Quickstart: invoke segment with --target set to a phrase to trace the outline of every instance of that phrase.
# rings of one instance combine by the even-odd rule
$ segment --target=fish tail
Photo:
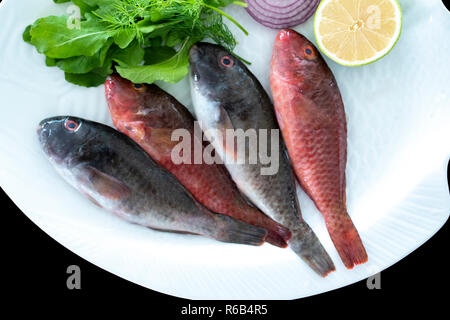
[[[285,228],[286,227],[279,225],[277,225],[272,228],[266,230],[268,231],[266,240],[273,245],[277,246],[281,248],[286,248],[288,245],[287,241],[291,239],[292,235],[292,234],[289,229]]]
[[[267,234],[266,241],[274,245],[285,249],[288,245],[287,241],[292,237],[291,231],[287,228],[271,219],[259,210],[251,208],[251,210],[246,210],[247,215],[244,216],[242,220],[251,224],[257,226],[267,229]]]
[[[281,236],[277,233],[273,231],[269,230],[267,230],[267,234],[266,241],[271,244],[278,247],[282,248],[286,248],[288,245],[287,241]]]
[[[289,243],[289,245],[294,252],[298,255],[317,273],[323,277],[325,277],[336,269],[333,262],[312,230],[303,220],[296,226],[296,228],[291,230],[293,235]]]
[[[217,214],[215,218],[216,219],[217,231],[214,235],[214,238],[220,241],[234,243],[252,245],[258,246],[263,244],[266,238],[267,234],[266,229],[249,224],[232,218],[224,215]]]
[[[356,265],[364,263],[368,261],[368,256],[361,240],[359,234],[346,210],[344,210],[338,214],[326,215],[325,218],[327,227],[331,238],[334,245],[337,250],[340,257],[345,266],[349,269],[351,269]]]

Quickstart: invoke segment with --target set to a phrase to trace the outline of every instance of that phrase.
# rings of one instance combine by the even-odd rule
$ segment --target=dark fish
[[[155,85],[135,84],[115,74],[107,78],[105,85],[105,93],[112,120],[117,129],[127,135],[140,145],[157,163],[173,174],[194,197],[198,201],[206,207],[214,212],[227,215],[247,223],[264,228],[268,231],[266,241],[281,247],[287,247],[286,241],[292,236],[289,230],[272,220],[247,202],[242,196],[222,164],[209,164],[202,160],[196,163],[194,154],[196,150],[202,157],[207,146],[202,145],[201,137],[196,137],[194,131],[194,119],[190,112],[179,102],[173,97]],[[184,129],[189,135],[191,150],[190,163],[175,163],[172,159],[172,153],[178,141],[172,141],[172,135],[176,129]],[[194,149],[197,142],[199,151]]]
[[[38,129],[39,139],[43,149],[51,162],[64,179],[81,192],[97,205],[130,222],[160,230],[198,234],[216,239],[220,241],[256,245],[261,245],[267,233],[264,229],[247,224],[226,216],[214,213],[197,203],[178,181],[168,172],[155,163],[136,143],[122,133],[102,124],[70,116],[63,116],[43,120]]]
[[[302,187],[315,203],[317,207],[323,215],[331,238],[343,262],[347,268],[352,268],[356,264],[365,263],[368,259],[367,254],[356,229],[347,211],[345,200],[345,173],[347,150],[347,136],[345,112],[343,102],[335,78],[318,51],[310,41],[293,30],[281,30],[276,39],[273,51],[271,67],[271,86],[277,118],[297,177]]]
[[[228,148],[228,143],[223,138],[226,134],[227,129],[235,130],[240,129],[245,130],[254,129],[259,141],[262,141],[260,129],[273,130],[278,134],[278,128],[270,99],[255,76],[248,70],[244,64],[220,46],[204,43],[198,43],[192,47],[190,53],[191,77],[191,91],[197,119],[201,121],[202,128],[208,132],[216,150],[222,158],[233,179],[241,191],[262,211],[275,220],[291,230],[293,235],[288,244],[307,264],[323,277],[335,269],[333,263],[314,233],[302,218],[297,198],[293,172],[279,137],[272,146],[271,139],[267,137],[266,150],[270,151],[272,147],[278,146],[276,153],[278,164],[278,170],[272,174],[262,174],[263,162],[260,156],[254,165],[249,160],[244,163],[234,162],[226,162],[226,159],[239,159],[236,149]],[[245,144],[245,152],[250,154],[250,141]]]

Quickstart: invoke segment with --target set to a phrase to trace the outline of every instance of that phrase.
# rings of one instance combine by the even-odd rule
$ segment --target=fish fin
[[[291,240],[288,242],[291,249],[309,265],[315,272],[323,277],[325,277],[332,272],[336,270],[333,262],[313,231],[305,221],[300,217],[300,220],[292,229],[291,227],[292,236]],[[300,216],[301,217],[301,212],[298,197],[295,197],[295,203],[296,209]],[[292,171],[292,181],[294,185],[296,180]]]
[[[88,199],[89,200],[94,204],[100,208],[103,208],[103,206],[98,203],[93,197],[86,192],[83,192],[82,190],[83,195],[87,197]]]
[[[219,142],[222,144],[222,148],[228,158],[234,161],[237,160],[237,148],[236,137],[233,144],[227,143],[227,129],[234,130],[235,128],[229,115],[225,108],[219,105],[217,111],[218,109],[219,115],[218,113],[219,123],[217,129],[219,129],[221,133],[222,137],[222,141]]]
[[[349,215],[345,211],[345,214],[334,215],[325,219],[329,233],[333,243],[340,256],[342,261],[347,268],[351,269],[356,265],[364,263],[368,261],[368,257],[365,249],[357,230],[353,224]]]
[[[95,168],[91,166],[84,166],[82,170],[86,176],[92,188],[99,194],[109,199],[114,200],[121,200],[126,198],[130,196],[131,192],[129,188],[122,182],[115,178],[107,174],[102,172]]]
[[[146,127],[145,122],[140,120],[132,121],[125,121],[117,120],[113,123],[117,129],[123,133],[127,134],[128,136],[132,137],[133,140],[138,141],[145,139],[147,133],[145,129],[146,129]]]
[[[270,230],[269,228],[267,228],[268,232],[267,239],[268,242],[274,245],[282,248],[286,248],[288,245],[287,241],[291,239],[292,237],[292,232],[287,228],[275,222],[270,226]]]
[[[227,216],[218,214],[215,214],[215,218],[217,226],[217,231],[214,238],[220,241],[234,243],[244,244],[258,246],[263,244],[267,235],[267,231],[263,228],[262,228],[245,223]]]
[[[135,141],[142,146],[146,146],[156,150],[150,154],[157,154],[159,153],[164,154],[171,153],[173,148],[180,142],[178,141],[173,141],[171,138],[174,130],[169,128],[154,128],[146,124],[146,122],[141,120],[134,121],[116,121],[115,125],[119,131],[126,134]]]
[[[268,230],[267,233],[266,241],[271,244],[278,247],[283,248],[287,248],[288,246],[288,244],[284,238],[276,232],[272,231],[273,230]]]
[[[174,130],[169,128],[150,128],[149,132],[149,136],[153,143],[154,144],[156,144],[161,151],[170,152],[172,152],[173,147],[180,143],[178,142],[180,141],[175,141],[171,139]]]
[[[290,248],[306,262],[315,272],[325,278],[331,272],[335,271],[335,267],[333,262],[312,230],[303,220],[300,223],[296,225],[295,229],[291,229],[293,235],[289,243]]]
[[[245,214],[242,217],[242,218],[234,216],[242,221],[267,229],[267,234],[266,241],[273,245],[277,246],[281,248],[286,248],[288,245],[287,241],[292,237],[291,231],[287,228],[271,219],[262,212],[255,208],[250,204],[248,204],[249,208],[244,209]]]

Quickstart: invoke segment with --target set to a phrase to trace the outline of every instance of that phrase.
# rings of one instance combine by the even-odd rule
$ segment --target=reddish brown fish
[[[155,85],[140,84],[136,85],[118,75],[112,75],[107,79],[105,86],[107,102],[113,122],[117,129],[130,137],[136,142],[156,161],[175,176],[192,194],[197,200],[212,211],[230,216],[253,225],[265,228],[268,232],[266,240],[271,243],[280,247],[286,247],[292,233],[286,228],[272,220],[257,209],[248,204],[240,193],[223,165],[219,164],[194,164],[194,118],[186,108],[173,97]],[[191,138],[191,164],[175,164],[172,160],[172,150],[179,142],[170,140],[174,129],[185,129],[189,131]],[[199,141],[202,153],[205,147]]]
[[[305,37],[290,29],[279,31],[275,41],[271,64],[270,81],[276,115],[297,177],[305,192],[310,196],[325,219],[326,225],[332,240],[345,266],[351,269],[354,265],[366,262],[368,258],[358,233],[347,211],[345,199],[345,172],[347,152],[347,133],[344,106],[335,78],[316,48]]]

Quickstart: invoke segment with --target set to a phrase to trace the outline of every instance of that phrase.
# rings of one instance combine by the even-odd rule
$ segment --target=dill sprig
[[[140,22],[145,21],[151,24],[157,24],[165,22],[176,22],[171,27],[171,33],[178,32],[180,38],[188,36],[201,39],[209,38],[231,51],[235,48],[236,42],[233,35],[228,28],[223,22],[222,18],[225,17],[234,23],[246,34],[248,34],[246,30],[230,16],[218,8],[210,4],[205,0],[114,0],[112,5],[103,10],[101,8],[93,13],[102,21],[108,24],[108,28],[112,30],[121,30],[136,33],[138,40],[142,43],[145,37],[139,25]],[[236,4],[243,5],[241,1],[235,1]]]

